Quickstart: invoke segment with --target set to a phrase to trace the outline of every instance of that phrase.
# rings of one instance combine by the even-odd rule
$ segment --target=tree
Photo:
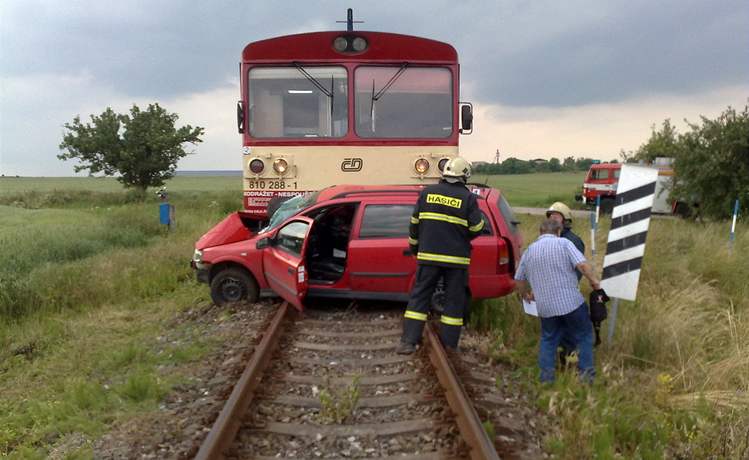
[[[590,167],[594,162],[594,160],[590,158],[586,158],[580,157],[575,160],[575,169],[579,171],[587,171],[591,168]]]
[[[675,158],[681,148],[679,144],[678,134],[675,128],[670,124],[670,118],[663,121],[661,130],[657,130],[654,124],[651,128],[651,135],[648,141],[639,147],[634,156],[634,160],[642,160],[648,163],[652,163],[656,157],[666,157]]]
[[[718,218],[727,217],[731,213],[734,200],[739,198],[743,213],[749,212],[749,104],[740,113],[729,106],[715,121],[701,116],[701,124],[689,124],[691,131],[679,137],[680,148],[675,154],[675,165],[676,179],[673,193],[679,200],[691,204],[699,202],[702,214]]]
[[[64,152],[57,156],[62,160],[76,159],[81,163],[74,166],[75,171],[88,170],[90,174],[101,172],[108,176],[119,174],[117,180],[127,187],[132,187],[144,194],[148,186],[159,186],[174,175],[178,161],[188,154],[181,146],[185,143],[196,144],[203,141],[199,138],[204,132],[204,128],[187,125],[177,129],[175,125],[179,115],[168,112],[157,103],[150,104],[144,112],[136,104],[132,107],[129,114],[118,114],[108,107],[100,116],[90,115],[91,123],[82,123],[79,116],[75,116],[72,123],[65,123],[63,127],[67,130],[59,147]]]
[[[558,172],[562,170],[562,166],[560,160],[554,157],[549,160],[549,167],[550,171],[554,172]]]
[[[565,171],[571,171],[575,170],[575,161],[573,157],[569,156],[570,157],[565,157],[563,161],[562,166]]]

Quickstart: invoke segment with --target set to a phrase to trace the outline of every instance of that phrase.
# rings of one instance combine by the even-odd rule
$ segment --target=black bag
[[[594,327],[596,337],[595,344],[597,346],[601,343],[600,336],[600,328],[601,322],[607,318],[607,313],[606,302],[610,300],[603,289],[599,289],[591,292],[589,298],[590,317]]]
[[[591,292],[589,297],[590,317],[593,323],[599,323],[607,318],[607,310],[605,302],[610,300],[603,289],[599,289]]]

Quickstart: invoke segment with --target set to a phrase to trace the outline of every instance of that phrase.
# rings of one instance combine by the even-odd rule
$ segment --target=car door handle
[[[287,270],[289,274],[294,274],[295,272],[295,270],[294,269],[289,267]]]
[[[413,254],[411,250],[409,249],[405,249],[402,254],[405,256],[412,256]]]

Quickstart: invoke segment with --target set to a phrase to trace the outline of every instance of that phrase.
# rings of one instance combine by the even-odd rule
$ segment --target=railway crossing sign
[[[610,297],[635,301],[642,262],[658,176],[657,169],[624,164],[622,167],[611,217],[611,224],[603,267],[601,286]]]

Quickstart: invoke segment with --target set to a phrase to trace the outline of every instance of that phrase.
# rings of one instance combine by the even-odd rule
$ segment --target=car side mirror
[[[472,134],[473,124],[472,104],[470,103],[461,103],[461,134]]]
[[[256,242],[256,249],[263,249],[268,247],[271,246],[271,238],[267,237],[261,239]]]
[[[245,119],[244,106],[243,101],[238,101],[237,104],[237,123],[238,131],[240,134],[244,133],[244,123]]]

